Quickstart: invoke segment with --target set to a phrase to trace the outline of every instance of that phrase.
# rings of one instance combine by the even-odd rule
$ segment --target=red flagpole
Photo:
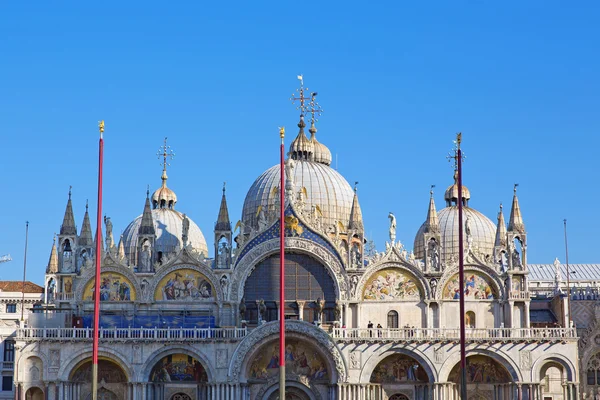
[[[98,181],[97,223],[96,236],[96,255],[95,259],[96,265],[96,269],[94,295],[94,312],[93,335],[93,356],[92,399],[97,400],[98,378],[98,358],[99,336],[100,295],[100,284],[102,249],[101,250],[102,230],[101,226],[102,222],[101,216],[102,212],[102,183],[103,161],[103,143],[104,121],[99,122],[100,137],[99,142],[99,158]]]
[[[280,330],[280,339],[279,343],[280,349],[279,353],[280,371],[279,394],[279,399],[285,399],[285,313],[285,266],[284,257],[285,259],[284,242],[285,225],[284,222],[284,210],[285,206],[284,201],[284,142],[285,129],[280,127],[280,136],[281,140],[280,151],[280,304],[279,308]]]
[[[464,272],[463,227],[462,180],[462,152],[460,148],[461,142],[461,134],[457,134],[457,174],[458,196],[458,211],[459,233],[459,286],[461,291],[459,303],[460,301],[460,351],[461,359],[460,363],[461,367],[461,399],[467,400],[466,355],[466,339],[465,316],[465,305]]]

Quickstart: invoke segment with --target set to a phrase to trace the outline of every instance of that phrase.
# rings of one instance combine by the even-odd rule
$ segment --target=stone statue
[[[500,254],[500,260],[501,272],[504,273],[507,271],[507,259],[505,251],[502,251]]]
[[[316,305],[317,321],[318,322],[320,323],[322,318],[323,310],[324,310],[325,300],[323,300],[319,297],[316,301]]]
[[[516,248],[513,252],[512,254],[513,268],[517,268],[522,266],[521,265],[520,255]]]
[[[220,280],[220,283],[223,293],[226,293],[228,284],[228,277],[225,275],[223,275]]]
[[[334,310],[335,320],[339,322],[341,319],[342,307],[340,303],[338,302],[336,302]]]
[[[428,243],[428,250],[430,261],[431,266],[434,270],[438,270],[439,268],[440,257],[439,256],[439,246],[435,238],[431,238]]]
[[[229,248],[226,242],[222,242],[220,248],[219,246],[218,262],[217,264],[219,268],[227,268],[227,265]]]
[[[189,219],[186,214],[183,214],[182,229],[182,237],[183,247],[187,246],[188,242],[189,228],[190,224]]]
[[[430,280],[430,284],[432,295],[432,297],[435,297],[437,286],[437,279],[433,278]]]
[[[354,296],[358,285],[359,279],[357,275],[353,275],[351,279],[352,289],[352,295]]]
[[[294,176],[295,161],[290,157],[288,157],[288,158],[285,162],[285,170],[286,180],[285,187],[287,191],[293,192],[294,186],[295,185]]]
[[[138,267],[139,272],[151,272],[152,268],[152,254],[151,247],[148,241],[145,241],[142,246],[142,250],[141,250],[139,259],[140,259]]]
[[[259,232],[260,232],[264,231],[267,227],[267,219],[264,210],[262,206],[259,206],[258,217],[258,228]]]
[[[104,216],[104,220],[106,228],[106,241],[105,239],[107,251],[108,250],[109,252],[114,246],[114,240],[112,232],[113,226],[110,217]]]
[[[360,268],[361,264],[361,256],[358,245],[357,246],[356,244],[352,246],[351,259],[352,265],[356,268]]]
[[[266,313],[266,307],[265,303],[263,299],[260,299],[258,305],[259,318],[259,322],[265,321]]]
[[[389,236],[392,244],[395,242],[396,238],[396,218],[392,212],[390,212],[388,216],[390,220]]]
[[[238,310],[239,312],[240,320],[244,320],[245,318],[246,307],[245,298],[243,297],[240,302]]]
[[[467,236],[468,237],[472,235],[471,228],[471,223],[470,216],[468,215],[466,216],[465,225],[465,232]]]

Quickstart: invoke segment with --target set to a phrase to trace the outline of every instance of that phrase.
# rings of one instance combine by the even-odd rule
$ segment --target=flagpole
[[[93,334],[92,387],[92,400],[97,400],[98,380],[98,358],[99,336],[100,295],[100,284],[102,249],[101,250],[102,230],[101,226],[102,222],[101,213],[102,215],[102,183],[103,161],[103,144],[104,121],[99,121],[99,128],[100,135],[99,142],[99,156],[98,179],[98,191],[97,214],[96,244],[95,261],[96,266],[95,276],[94,299],[94,313]]]
[[[284,235],[285,231],[284,216],[284,210],[285,206],[284,201],[284,144],[285,128],[281,127],[280,132],[281,143],[280,148],[280,298],[279,313],[280,325],[279,358],[280,366],[279,399],[284,400],[285,398],[285,335],[285,250]]]
[[[461,383],[461,400],[467,400],[466,357],[466,338],[465,313],[464,267],[463,222],[462,169],[462,152],[460,147],[461,143],[461,133],[458,133],[456,142],[457,146],[457,166],[458,204],[459,243],[459,287],[461,291],[459,299],[460,319],[460,329]]]
[[[24,310],[25,290],[26,272],[27,258],[28,236],[28,227],[29,223],[30,222],[26,221],[26,233],[25,240],[24,261],[23,277],[22,286],[22,293],[21,314],[21,324],[23,328],[24,322]]]
[[[567,328],[571,328],[572,317],[571,314],[571,297],[570,276],[569,263],[568,252],[567,229],[567,219],[564,219],[564,228],[565,250],[566,259],[567,281],[567,291],[568,309],[568,313]]]

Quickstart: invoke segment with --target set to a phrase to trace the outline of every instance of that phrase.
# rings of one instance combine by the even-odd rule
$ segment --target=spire
[[[431,185],[429,206],[428,210],[427,217],[425,224],[425,232],[439,232],[439,222],[433,196],[433,189],[436,185]]]
[[[46,273],[49,274],[53,274],[58,273],[58,258],[56,244],[56,236],[55,234],[53,241],[53,243],[49,260],[47,267]]]
[[[498,220],[497,227],[495,242],[495,246],[505,246],[506,244],[506,233],[507,235],[505,220],[503,214],[503,206],[501,202],[500,204],[500,211],[499,209],[497,220]]]
[[[155,231],[152,214],[150,203],[149,194],[149,190],[147,190],[147,195],[146,199],[140,227],[138,233],[144,235],[154,235]]]
[[[217,223],[215,225],[215,231],[226,231],[231,230],[231,225],[228,213],[228,210],[226,198],[226,184],[224,181],[222,192],[223,190],[222,197],[218,217]]]
[[[514,184],[514,192],[511,212],[508,225],[508,231],[523,233],[525,233],[525,226],[522,217],[518,200],[517,194],[517,190],[518,184]]]
[[[76,229],[75,220],[72,207],[71,194],[72,186],[70,186],[69,191],[69,195],[67,204],[63,220],[60,231],[60,235],[77,235]]]
[[[93,239],[88,209],[88,203],[86,200],[86,209],[85,213],[82,227],[78,243],[82,246],[93,246]]]
[[[354,196],[350,214],[349,223],[349,229],[358,230],[362,231],[364,229],[363,222],[362,214],[358,199],[357,192],[357,188],[358,182],[355,182],[354,191]]]
[[[300,112],[300,120],[298,124],[299,132],[297,136],[290,145],[289,152],[290,157],[295,160],[308,160],[313,161],[314,151],[314,145],[312,141],[307,138],[304,132],[306,125],[304,119],[307,108],[306,104],[307,100],[304,93],[309,90],[303,86],[303,78],[301,74],[297,77],[300,81],[300,88],[296,90],[298,97],[293,93],[291,99],[293,104],[297,101],[299,101],[297,108]]]
[[[125,252],[123,240],[123,234],[120,235],[120,240],[118,246],[118,260],[122,260],[125,259]]]

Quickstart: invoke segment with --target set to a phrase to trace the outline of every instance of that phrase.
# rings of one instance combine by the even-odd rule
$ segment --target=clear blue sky
[[[179,196],[178,210],[185,212],[202,228],[211,249],[223,181],[227,181],[230,214],[234,223],[240,218],[244,195],[256,177],[278,161],[278,126],[287,125],[289,137],[296,132],[297,112],[288,99],[297,86],[296,75],[302,73],[310,90],[317,90],[325,112],[320,120],[318,137],[338,158],[338,169],[349,182],[359,181],[359,194],[367,231],[381,251],[387,238],[388,212],[394,211],[398,219],[398,238],[411,249],[416,231],[425,218],[430,184],[437,184],[435,199],[439,210],[443,205],[443,190],[452,183],[452,171],[445,158],[457,130],[464,133],[465,183],[472,192],[471,205],[495,221],[500,201],[509,209],[513,183],[518,182],[521,205],[529,237],[529,263],[551,263],[556,256],[564,261],[563,218],[568,218],[570,262],[600,263],[595,240],[600,222],[596,208],[600,194],[598,174],[600,83],[600,9],[597,2],[563,2],[551,1],[499,2],[473,0],[452,2],[154,2],[2,2],[0,6],[0,109],[2,192],[0,254],[11,253],[14,261],[0,265],[0,280],[16,280],[22,277],[25,220],[30,220],[28,279],[41,284],[54,233],[60,229],[69,185],[73,185],[74,211],[80,229],[87,198],[96,210],[97,120],[106,120],[104,212],[112,218],[117,234],[142,211],[147,183],[153,190],[160,185],[160,166],[155,154],[166,135],[177,155],[169,171],[169,185]]]

